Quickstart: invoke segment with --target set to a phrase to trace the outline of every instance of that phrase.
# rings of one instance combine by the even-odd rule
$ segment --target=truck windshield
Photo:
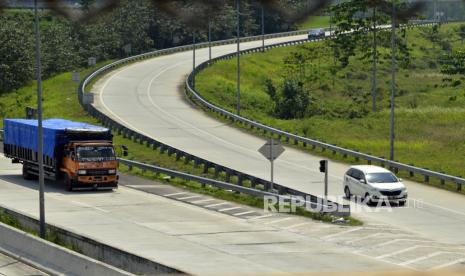
[[[90,162],[107,161],[111,161],[115,160],[115,155],[114,150],[112,147],[104,146],[87,146],[85,147],[78,147],[77,150],[77,160],[83,162]]]

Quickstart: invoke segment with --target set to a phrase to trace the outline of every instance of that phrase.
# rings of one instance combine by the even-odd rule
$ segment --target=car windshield
[[[104,146],[87,146],[85,147],[78,147],[77,150],[77,160],[83,162],[92,162],[107,161],[111,161],[115,160],[115,155],[114,150],[112,147]]]
[[[398,179],[391,173],[387,172],[385,173],[370,173],[366,174],[366,180],[370,183],[394,183],[398,182]]]

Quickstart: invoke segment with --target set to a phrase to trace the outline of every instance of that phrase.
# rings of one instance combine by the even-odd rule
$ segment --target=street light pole
[[[209,19],[208,26],[208,37],[209,53],[209,60],[211,60],[211,52],[212,54],[211,49],[211,22]]]
[[[240,115],[240,108],[241,110],[240,101],[240,0],[236,0],[237,16],[237,54],[236,52],[237,60],[237,115]]]
[[[390,160],[394,160],[394,142],[395,136],[394,132],[395,114],[395,104],[396,82],[396,52],[395,54],[396,48],[396,12],[395,1],[393,0],[392,3],[391,38],[391,50],[392,54],[391,69],[391,101],[390,105],[391,109],[390,120]]]
[[[262,3],[261,5],[261,26],[262,42],[262,52],[266,51],[265,50],[265,33],[264,16],[264,7]]]
[[[192,83],[194,90],[195,88],[195,69],[196,59],[195,61],[196,53],[196,42],[195,31],[193,31],[193,66]]]
[[[39,176],[39,203],[40,229],[39,233],[41,238],[45,238],[45,221],[44,198],[44,180],[43,157],[43,138],[42,115],[42,90],[41,69],[40,46],[40,36],[38,14],[37,0],[34,0],[34,7],[35,29],[36,72],[37,76],[37,105],[38,127],[38,154]]]

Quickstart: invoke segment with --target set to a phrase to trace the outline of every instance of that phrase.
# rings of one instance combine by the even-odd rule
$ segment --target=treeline
[[[75,68],[86,66],[89,57],[94,57],[99,61],[119,58],[152,50],[188,44],[192,43],[192,29],[180,20],[161,11],[145,0],[137,1],[124,0],[121,5],[111,11],[84,22],[75,23],[66,18],[57,16],[46,10],[40,11],[41,47],[43,74],[43,78],[47,78],[61,72],[73,70]],[[19,88],[34,79],[35,73],[35,60],[34,19],[32,10],[22,9],[20,10],[7,10],[0,14],[0,94],[9,91]],[[236,12],[233,3],[226,2],[214,15],[197,14],[193,9],[192,14],[200,19],[208,16],[210,21],[212,41],[234,37],[236,33]],[[241,36],[258,35],[261,31],[261,8],[256,1],[241,1]],[[265,16],[265,32],[269,33],[292,30],[296,28],[294,24],[276,12],[266,11]],[[197,26],[197,41],[206,41],[208,33],[207,25]],[[290,8],[296,9],[305,1],[285,0]],[[185,6],[180,8],[188,11],[194,1],[185,1]],[[86,6],[83,6],[84,17],[86,12]]]

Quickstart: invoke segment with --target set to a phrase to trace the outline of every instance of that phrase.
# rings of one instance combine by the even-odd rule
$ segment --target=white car
[[[308,40],[323,38],[325,37],[325,30],[323,28],[320,28],[316,29],[311,29],[308,33]]]
[[[407,190],[401,179],[397,178],[393,173],[386,169],[377,166],[367,165],[358,165],[356,166],[351,166],[344,176],[343,183],[344,191],[346,198],[350,198],[352,196],[358,196],[365,199],[368,204],[383,201],[395,202],[400,205],[404,205],[408,196]]]

